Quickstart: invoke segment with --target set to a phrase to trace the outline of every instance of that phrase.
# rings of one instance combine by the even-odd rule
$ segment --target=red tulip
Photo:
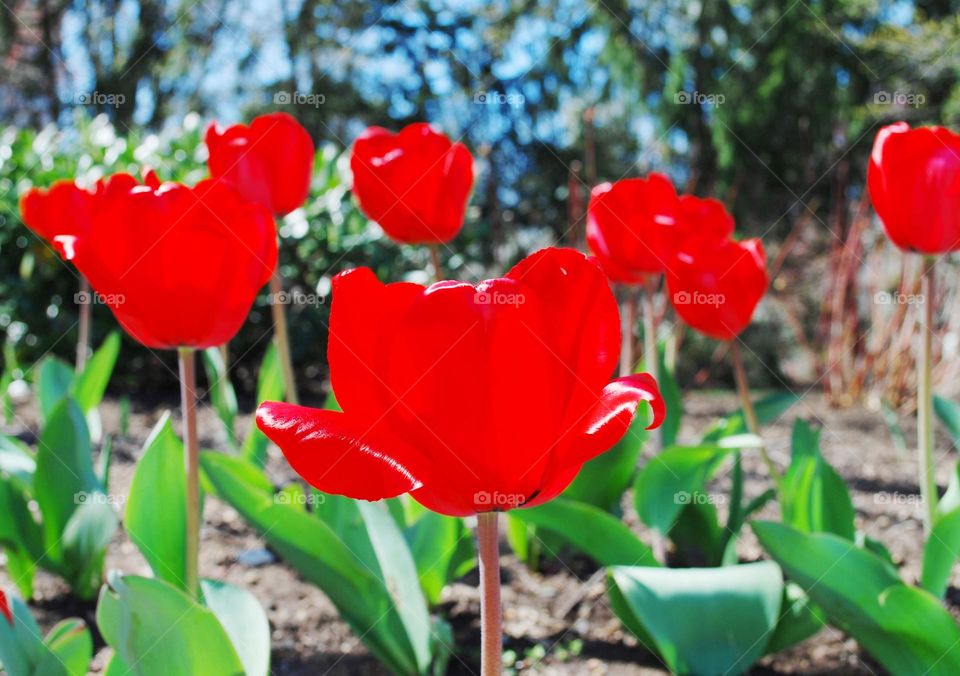
[[[942,127],[925,127],[913,129],[904,121],[882,128],[876,137],[868,168],[868,186],[871,199],[890,239],[902,250],[931,254],[946,253],[960,249],[960,136]]]
[[[370,270],[362,267],[339,275],[335,280],[328,355],[332,384],[344,412],[320,410],[273,402],[262,403],[258,410],[258,427],[281,448],[294,469],[318,490],[370,501],[408,493],[426,507],[446,515],[462,515],[534,505],[552,499],[570,483],[585,462],[610,448],[625,434],[641,399],[653,405],[653,428],[662,422],[665,407],[653,378],[645,373],[609,381],[617,361],[620,338],[617,305],[601,268],[581,253],[568,249],[545,249],[523,260],[505,276],[476,285],[443,280],[427,288],[411,283],[381,284]]]
[[[147,185],[139,185],[134,177],[120,173],[101,183],[94,196],[90,228],[75,233],[66,228],[53,238],[63,254],[85,275],[100,298],[110,306],[122,326],[138,341],[151,348],[208,347],[222,344],[234,336],[247,315],[257,293],[271,275],[277,260],[276,229],[265,206],[246,202],[228,184],[211,180],[202,181],[194,188],[174,183],[159,184],[152,172],[147,174]]]
[[[14,625],[14,618],[6,595],[4,591],[0,588],[0,612],[11,627]]]
[[[768,283],[764,250],[759,239],[751,239],[739,242],[729,239],[720,241],[710,238],[694,238],[689,240],[677,255],[667,274],[667,284],[670,298],[679,316],[694,329],[719,340],[729,340],[735,337],[750,323],[754,310],[765,292]]]
[[[20,200],[20,210],[23,221],[31,230],[48,242],[52,242],[55,235],[76,234],[87,230],[91,220],[92,198],[96,188],[92,191],[80,187],[73,181],[61,180],[54,183],[49,189],[33,188],[26,192]]]
[[[671,257],[674,246],[674,230],[678,206],[678,198],[670,179],[654,171],[646,178],[623,179],[614,183],[604,183],[592,189],[588,208],[586,234],[588,245],[612,280],[627,283],[640,283],[645,275],[662,273]]]
[[[449,138],[425,123],[410,124],[397,134],[379,127],[370,127],[354,142],[350,163],[353,179],[353,192],[363,213],[370,219],[377,222],[389,237],[400,242],[412,244],[444,243],[454,238],[462,227],[473,183],[473,158],[463,143],[451,143]]]
[[[274,215],[283,216],[305,204],[309,191],[315,153],[314,145],[307,131],[289,114],[279,112],[255,117],[249,126],[239,124],[222,129],[214,123],[207,128],[205,139],[209,152],[208,165],[211,177],[228,179],[249,200],[265,205]]]

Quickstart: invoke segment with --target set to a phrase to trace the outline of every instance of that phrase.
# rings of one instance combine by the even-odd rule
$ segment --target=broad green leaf
[[[642,624],[645,636],[651,638],[657,651],[673,672],[705,675],[741,674],[762,656],[778,620],[783,591],[783,581],[779,567],[770,561],[717,568],[684,568],[678,569],[613,566],[608,572],[633,616],[626,625]]]
[[[282,370],[275,343],[270,342],[260,367],[256,398],[257,402],[283,400],[285,391]],[[242,456],[254,462],[261,467],[265,465],[267,457],[268,438],[259,430],[254,421],[243,445]]]
[[[627,432],[615,446],[584,464],[571,485],[563,491],[562,497],[590,504],[609,512],[619,513],[621,498],[634,479],[641,451],[649,436],[645,428],[649,424],[650,414],[648,406],[641,406]]]
[[[36,498],[42,514],[46,546],[55,554],[59,547],[61,536],[72,514],[82,502],[94,499],[101,491],[100,484],[93,470],[90,443],[87,425],[82,412],[76,402],[68,397],[62,399],[50,412],[38,443],[34,481]]]
[[[24,443],[14,437],[0,434],[0,475],[5,473],[14,479],[20,487],[28,491],[32,491],[33,481],[36,465],[33,453]]]
[[[0,616],[0,665],[12,676],[33,674],[36,667],[43,659],[48,650],[42,640],[41,631],[26,605],[20,598],[7,594],[8,604],[15,619],[12,628],[3,616]],[[52,672],[51,676],[66,675],[66,669]]]
[[[665,344],[661,343],[658,350],[659,360],[657,375],[657,383],[664,401],[666,409],[666,416],[662,424],[658,429],[660,437],[660,446],[665,447],[674,445],[679,432],[683,414],[683,405],[682,394],[674,374],[667,367],[665,360]],[[640,371],[648,370],[645,364],[641,362]]]
[[[674,556],[682,566],[717,566],[724,563],[724,554],[728,553],[727,563],[737,563],[735,541],[732,537],[729,541],[724,537],[731,533],[720,523],[717,507],[709,501],[714,497],[703,493],[695,493],[701,498],[694,502],[689,502],[681,507],[681,511],[668,532],[669,538],[674,545]]]
[[[201,583],[205,605],[214,613],[230,639],[237,654],[244,666],[245,676],[267,676],[270,672],[270,626],[265,612],[256,597],[246,590],[223,582],[204,579]]]
[[[777,391],[753,402],[758,421],[761,426],[773,423],[783,416],[800,398],[797,394],[787,391]],[[712,424],[701,440],[701,444],[707,444],[715,442],[724,437],[745,432],[747,428],[742,410],[738,410],[733,414]]]
[[[125,512],[125,526],[127,533],[149,564],[155,576],[186,592],[186,481],[183,442],[176,436],[168,412],[157,422],[145,444],[143,456],[139,461],[131,484]]]
[[[671,447],[650,459],[637,477],[634,487],[636,509],[642,521],[662,534],[669,532],[684,506],[696,501],[706,501],[710,498],[704,493],[704,487],[721,462],[733,449],[712,446]]]
[[[822,456],[819,447],[819,433],[800,419],[794,423],[791,464],[784,478],[781,499],[784,522],[805,532],[830,532],[851,540],[855,537],[854,508],[844,481]]]
[[[41,415],[45,421],[57,405],[69,392],[74,376],[74,371],[65,361],[53,356],[48,356],[39,364],[38,387],[38,397]]]
[[[925,544],[921,579],[923,588],[938,598],[943,598],[947,590],[950,574],[957,557],[957,553],[960,549],[960,507],[944,515],[940,515],[936,521],[932,531]]]
[[[779,620],[766,648],[766,654],[773,654],[790,647],[808,638],[816,633],[827,624],[827,619],[821,610],[812,604],[807,594],[797,585],[791,582],[785,585]]]
[[[387,619],[386,631],[381,632],[379,626],[373,630],[394,639],[405,636],[413,655],[417,672],[424,673],[431,663],[431,626],[426,600],[420,587],[415,563],[402,533],[385,506],[358,500],[357,505],[361,514],[379,566],[379,576],[393,603],[403,633],[393,631],[390,626],[391,618]]]
[[[93,498],[79,505],[70,518],[63,532],[62,546],[65,569],[64,573],[71,585],[74,595],[82,599],[91,599],[95,598],[102,583],[103,565],[107,547],[119,524],[119,520],[111,505],[103,494],[94,494]]]
[[[457,575],[458,555],[464,545],[473,550],[473,537],[461,519],[426,511],[405,530],[405,535],[415,562],[420,585],[428,601],[432,605],[439,603],[442,591]],[[471,565],[475,559],[471,556],[469,560]]]
[[[517,519],[551,532],[603,566],[619,565],[638,566],[659,566],[650,548],[634,535],[630,529],[618,519],[606,512],[590,505],[559,498],[533,508],[512,510],[510,514]]]
[[[891,565],[873,553],[859,548],[852,542],[830,533],[809,534],[779,523],[759,521],[751,524],[763,547],[781,566],[789,577],[806,591],[812,601],[825,613],[831,623],[849,634],[891,673],[942,675],[960,673],[960,629],[949,613],[928,592],[905,585]]]
[[[190,674],[194,676],[236,676],[244,674],[244,668],[228,635],[214,613],[180,590],[159,579],[131,576],[114,575],[102,590],[97,609],[97,622],[104,639],[121,657],[124,663],[134,666],[135,674]]]
[[[35,672],[38,676],[42,674],[51,674],[63,669],[70,676],[85,676],[88,672],[93,655],[93,641],[89,630],[84,622],[78,619],[69,619],[60,622],[52,628],[45,639],[45,643],[48,651]]]
[[[960,447],[960,405],[953,401],[940,396],[934,395],[933,401],[934,405],[934,412],[946,428],[955,446]]]
[[[120,343],[120,334],[114,330],[94,353],[85,366],[83,371],[74,379],[70,392],[84,413],[88,413],[100,404],[114,368],[119,353]]]

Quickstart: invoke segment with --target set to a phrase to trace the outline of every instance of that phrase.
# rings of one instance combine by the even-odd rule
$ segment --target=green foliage
[[[608,570],[608,586],[612,607],[625,626],[661,657],[672,672],[708,675],[735,674],[744,673],[761,657],[778,621],[783,593],[783,581],[779,567],[771,561],[718,568],[691,568],[679,569],[615,566]]]
[[[93,654],[93,641],[89,630],[83,621],[78,619],[63,620],[55,625],[45,637],[23,601],[15,597],[9,597],[10,608],[14,618],[13,626],[0,616],[0,668],[12,676],[84,676],[88,673]]]

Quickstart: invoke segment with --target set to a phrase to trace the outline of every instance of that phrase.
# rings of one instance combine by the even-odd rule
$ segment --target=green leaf
[[[776,391],[753,402],[758,421],[761,426],[773,423],[782,417],[800,398],[797,394],[787,391]],[[712,424],[701,440],[701,444],[709,444],[729,435],[740,434],[747,431],[747,426],[741,409],[733,414]]]
[[[471,554],[468,560],[473,565],[473,537],[461,519],[447,516],[425,510],[406,530],[405,535],[415,562],[420,585],[431,607],[439,603],[442,591],[458,574],[458,559],[464,545],[469,548]]]
[[[798,418],[793,427],[792,459],[783,483],[781,501],[784,522],[805,532],[830,532],[853,541],[855,534],[855,511],[845,483],[838,473],[823,458],[819,448],[819,432]]]
[[[960,448],[960,405],[953,401],[940,396],[934,395],[933,399],[934,407],[934,412],[946,428],[955,446]]]
[[[259,371],[256,401],[260,402],[269,401],[278,401],[283,399],[285,392],[282,369],[275,343],[271,342],[266,351]],[[241,453],[243,457],[252,461],[261,467],[265,465],[267,457],[268,438],[259,430],[254,421],[244,443]]]
[[[36,467],[34,456],[28,446],[14,437],[0,434],[0,473],[7,473],[23,490],[32,491],[33,479]]]
[[[271,637],[269,622],[265,612],[256,597],[246,590],[223,582],[204,579],[201,583],[205,605],[214,613],[229,637],[235,650],[243,665],[245,676],[266,676],[270,673]]]
[[[777,622],[783,593],[783,581],[779,567],[770,561],[717,568],[686,568],[676,569],[614,566],[608,572],[633,616],[625,625],[641,624],[662,658],[673,672],[711,675],[744,673],[762,655]]]
[[[816,633],[828,623],[824,613],[812,603],[806,593],[797,585],[791,582],[785,585],[780,617],[775,630],[766,648],[766,654],[773,654],[790,647],[808,638]]]
[[[42,419],[47,420],[54,409],[69,392],[74,376],[74,371],[66,362],[56,357],[49,356],[40,363],[38,381],[38,397]]]
[[[56,561],[61,558],[55,554],[60,550],[61,536],[72,514],[82,502],[95,499],[101,492],[100,484],[93,470],[89,434],[82,410],[70,397],[62,399],[50,412],[39,440],[34,481],[36,498],[43,517],[43,527],[46,545],[52,552]]]
[[[37,675],[56,673],[57,669],[63,669],[71,676],[86,676],[93,656],[93,641],[89,630],[84,622],[78,619],[69,619],[60,622],[52,628],[46,637],[45,642],[48,652],[36,670]]]
[[[943,598],[947,590],[950,574],[957,557],[957,553],[960,549],[960,506],[937,519],[930,535],[926,542],[924,550],[921,583],[925,589],[938,598]]]
[[[658,351],[659,364],[657,374],[657,383],[666,407],[666,416],[659,430],[661,446],[666,447],[674,445],[680,428],[683,414],[683,406],[682,393],[673,373],[668,369],[665,360],[665,344],[660,344]],[[642,363],[641,370],[647,370],[646,365]]]
[[[590,505],[559,498],[532,508],[512,510],[510,514],[515,518],[551,532],[603,566],[620,565],[659,566],[651,550],[622,522],[608,513]]]
[[[74,380],[70,391],[83,412],[87,413],[96,408],[101,402],[115,365],[120,350],[120,334],[114,330],[94,353],[85,366],[83,371]]]
[[[105,641],[118,653],[125,664],[135,666],[135,672],[143,674],[190,674],[194,676],[238,676],[244,674],[244,668],[228,635],[214,613],[180,590],[159,579],[134,576],[114,575],[102,590],[97,610],[97,622]]]
[[[145,444],[143,455],[137,464],[130,488],[125,514],[125,525],[128,535],[147,561],[155,576],[186,592],[186,482],[183,445],[173,429],[168,412],[156,424]]]
[[[723,459],[734,450],[713,445],[690,447],[670,447],[650,459],[638,475],[634,486],[636,509],[642,521],[662,534],[668,533],[685,505],[704,499],[704,487]]]
[[[202,352],[205,371],[209,388],[208,392],[213,406],[217,413],[225,432],[229,444],[234,448],[236,441],[235,423],[238,410],[236,394],[230,379],[228,370],[219,347],[209,347]]]
[[[853,637],[892,674],[960,674],[960,630],[949,613],[928,592],[904,585],[891,565],[873,553],[856,547],[854,543],[830,533],[807,534],[778,522],[752,522],[752,527],[762,546],[781,566],[789,577],[806,591],[810,598],[826,615],[833,624]]]
[[[66,567],[64,573],[71,585],[74,595],[81,599],[91,599],[95,597],[102,583],[104,561],[107,547],[119,524],[117,515],[103,494],[94,494],[93,498],[79,505],[70,518],[62,535],[63,561]]]
[[[0,615],[0,663],[10,676],[29,675],[33,674],[36,667],[43,659],[48,650],[41,640],[42,635],[39,627],[24,602],[15,596],[8,595],[8,602],[14,621],[12,628],[5,618]],[[52,672],[51,676],[59,676],[66,673],[65,669]]]
[[[641,451],[649,436],[645,428],[649,423],[650,418],[649,407],[641,407],[626,433],[615,446],[584,464],[574,480],[562,493],[562,497],[590,504],[606,511],[618,513],[623,494],[631,484],[636,473]]]

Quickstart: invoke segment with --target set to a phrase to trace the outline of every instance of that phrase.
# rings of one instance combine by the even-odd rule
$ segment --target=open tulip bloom
[[[264,205],[276,217],[281,217],[303,206],[308,197],[315,157],[315,147],[309,133],[288,113],[277,112],[256,117],[247,125],[238,124],[223,128],[213,123],[206,129],[205,142],[209,151],[208,166],[211,177],[231,183],[247,200]],[[274,322],[275,339],[283,373],[287,400],[296,403],[297,395],[285,312],[282,301],[283,283],[278,266],[270,280],[272,318]]]
[[[923,315],[919,318],[920,352],[917,360],[919,484],[925,509],[924,526],[928,535],[936,518],[938,497],[933,462],[933,434],[932,343],[934,315],[935,274],[934,270],[935,256],[960,250],[960,136],[943,127],[924,127],[913,129],[904,121],[881,128],[875,140],[868,167],[868,187],[871,200],[890,240],[905,253],[915,252],[923,255],[922,283]]]
[[[427,123],[413,123],[396,134],[377,126],[367,128],[355,141],[351,150],[352,191],[362,212],[370,219],[376,222],[391,239],[400,243],[425,245],[429,250],[435,279],[440,280],[442,276],[438,246],[452,240],[462,228],[474,180],[473,157],[462,143],[455,143]]]
[[[50,234],[65,258],[73,262],[130,336],[151,349],[177,349],[179,353],[188,477],[187,516],[187,588],[198,594],[197,558],[200,514],[195,382],[195,350],[223,344],[234,336],[247,316],[257,293],[269,280],[277,261],[277,236],[273,218],[264,205],[248,202],[224,181],[206,180],[192,187],[174,183],[160,183],[152,172],[147,173],[144,186],[129,174],[116,174],[99,183],[96,191],[88,193],[89,227],[79,230],[66,228]]]
[[[554,498],[570,484],[584,463],[613,446],[627,431],[641,400],[653,407],[652,428],[660,425],[665,409],[654,379],[646,373],[610,380],[618,358],[620,326],[616,302],[600,267],[581,253],[567,249],[545,249],[521,261],[504,277],[477,284],[445,281],[426,287],[410,283],[383,284],[366,267],[345,272],[335,278],[328,353],[332,385],[343,411],[320,410],[273,402],[262,403],[257,412],[258,427],[281,448],[293,468],[316,489],[367,501],[408,494],[432,511],[454,516],[478,515],[484,611],[484,673],[499,673],[499,577],[496,560],[496,512],[536,505]]]

